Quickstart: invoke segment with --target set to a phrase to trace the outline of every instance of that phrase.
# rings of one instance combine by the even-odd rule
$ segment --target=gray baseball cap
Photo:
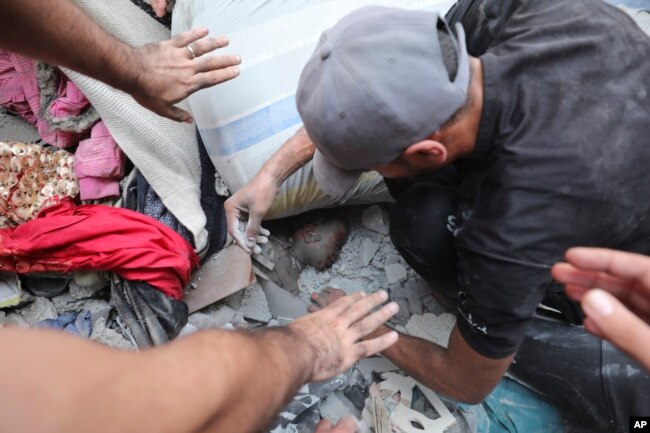
[[[371,6],[360,9],[344,17],[332,28],[323,33],[315,50],[301,74],[297,92],[297,107],[309,136],[317,147],[313,162],[314,175],[318,184],[329,195],[342,198],[351,189],[364,169],[389,162],[401,155],[407,147],[428,137],[447,121],[466,101],[470,75],[469,61],[462,26],[456,25],[456,39],[439,13]],[[449,33],[457,51],[458,69],[452,82],[443,59],[437,30],[440,25]]]

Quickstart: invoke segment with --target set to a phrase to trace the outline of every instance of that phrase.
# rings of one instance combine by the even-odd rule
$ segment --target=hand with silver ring
[[[229,42],[226,37],[208,37],[208,30],[204,28],[197,28],[177,35],[172,39],[135,48],[139,62],[133,65],[137,74],[137,79],[133,86],[131,93],[137,102],[160,115],[179,121],[192,122],[192,115],[174,105],[199,90],[236,78],[240,72],[238,66],[242,59],[236,55],[207,55],[216,50],[227,46]]]

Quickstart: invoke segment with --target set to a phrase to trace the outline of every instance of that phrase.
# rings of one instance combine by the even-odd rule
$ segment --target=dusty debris
[[[218,327],[222,327],[233,320],[237,312],[228,306],[226,305],[219,305],[214,307],[202,310],[202,312],[211,316],[215,321]]]
[[[110,347],[123,350],[137,350],[133,343],[126,339],[118,332],[106,326],[106,319],[100,319],[93,323],[93,330],[90,339]]]
[[[367,267],[370,263],[379,249],[380,245],[379,243],[375,242],[370,239],[366,238],[367,239],[363,239],[360,249],[359,257],[361,261],[361,266]]]
[[[211,329],[216,329],[220,328],[228,322],[222,323],[214,318],[210,315],[198,312],[191,314],[188,318],[188,323],[194,327],[198,330]],[[235,315],[233,310],[233,314],[229,321]]]
[[[430,313],[422,315],[416,315],[411,318],[405,326],[410,335],[416,336],[433,342],[447,348],[447,346],[450,334],[456,322],[455,316],[449,313],[444,313],[437,316]]]
[[[260,281],[260,284],[265,294],[271,314],[276,318],[280,317],[294,319],[307,314],[307,305],[301,300],[282,288],[278,286],[271,281]]]
[[[347,397],[340,391],[336,391],[329,395],[321,404],[319,412],[322,418],[326,419],[335,424],[342,418],[351,415],[357,418],[362,414]]]
[[[42,297],[36,297],[32,303],[19,311],[21,315],[30,326],[34,325],[42,320],[51,319],[56,319],[58,316],[57,310],[53,302],[46,298]]]
[[[96,284],[88,286],[84,286],[79,284],[76,279],[69,282],[69,292],[72,298],[79,300],[87,299],[95,297],[99,291],[101,291],[106,285],[106,281],[102,281],[100,284]]]
[[[268,322],[272,317],[266,297],[266,296],[260,284],[256,283],[246,288],[243,292],[243,297],[241,303],[241,311],[246,318],[262,322]]]
[[[29,328],[30,324],[19,314],[15,312],[7,314],[5,319],[4,326],[12,326],[20,328]]]
[[[274,268],[265,273],[269,276],[270,280],[277,285],[294,294],[298,294],[300,290],[298,280],[302,267],[298,261],[292,256],[287,245],[283,242],[272,237],[263,249],[263,256],[268,260],[274,264]]]
[[[394,284],[402,281],[407,278],[407,270],[402,264],[396,263],[385,266],[385,270],[386,274],[386,279],[388,284]]]
[[[0,327],[3,327],[5,322],[6,313],[2,311],[0,311]]]
[[[386,235],[390,232],[387,224],[387,219],[385,219],[382,208],[378,205],[371,206],[362,213],[362,224],[367,228],[373,231]]]
[[[182,300],[187,303],[190,313],[197,311],[222,299],[252,284],[255,280],[250,256],[235,244],[231,244],[230,246],[222,250],[213,257],[207,260],[192,278],[191,283],[196,285],[196,289],[189,291]]]

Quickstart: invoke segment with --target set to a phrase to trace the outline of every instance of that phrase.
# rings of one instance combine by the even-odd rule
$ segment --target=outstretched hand
[[[650,257],[637,254],[598,248],[572,248],[567,251],[566,256],[567,263],[558,263],[552,269],[552,275],[557,281],[566,284],[566,293],[571,299],[580,302],[586,315],[584,325],[587,330],[595,335],[611,342],[650,370],[650,347],[647,343],[650,339],[650,262]]]
[[[215,50],[229,45],[228,39],[222,36],[214,38],[208,36],[208,30],[204,28],[197,28],[177,35],[169,40],[148,44],[135,48],[136,53],[137,81],[130,86],[129,91],[137,102],[159,115],[178,121],[189,122],[193,120],[191,114],[173,105],[183,100],[196,91],[230,80],[238,76],[241,58],[235,55],[205,56]]]
[[[399,308],[396,303],[391,302],[374,312],[371,311],[388,300],[388,294],[384,291],[380,291],[370,295],[360,292],[341,298],[321,310],[295,320],[288,326],[293,330],[312,348],[313,361],[311,373],[308,378],[309,382],[321,381],[332,377],[348,369],[359,359],[381,352],[396,342],[398,338],[397,332],[393,331],[371,339],[363,340],[366,336],[374,331],[397,313]]]

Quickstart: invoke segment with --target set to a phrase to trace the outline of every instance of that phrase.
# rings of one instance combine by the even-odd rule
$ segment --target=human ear
[[[445,146],[438,141],[427,139],[414,144],[410,146],[404,151],[403,156],[404,159],[414,166],[422,168],[437,168],[442,166],[446,162],[448,154]]]

